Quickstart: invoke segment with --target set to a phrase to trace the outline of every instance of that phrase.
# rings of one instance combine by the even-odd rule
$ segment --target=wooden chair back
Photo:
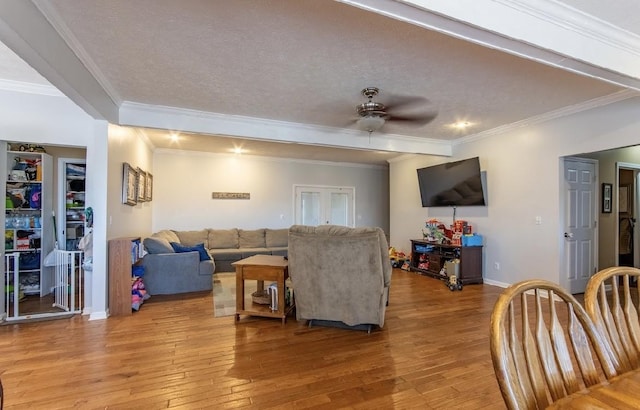
[[[512,285],[503,292],[497,301],[491,316],[490,345],[494,371],[506,405],[510,409],[541,409],[566,396],[616,375],[615,366],[604,341],[584,309],[575,298],[556,284],[543,280],[529,280]]]
[[[640,269],[629,267],[613,267],[602,270],[591,277],[588,283],[585,293],[585,309],[598,329],[607,339],[617,360],[619,374],[640,367],[640,334],[639,309],[640,292],[638,286],[638,278],[640,278]]]

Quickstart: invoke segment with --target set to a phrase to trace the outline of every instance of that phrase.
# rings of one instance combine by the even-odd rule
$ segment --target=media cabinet
[[[441,269],[445,266],[445,262],[456,258],[460,260],[458,281],[464,285],[469,284],[479,284],[483,283],[482,270],[482,246],[466,246],[441,244],[424,240],[415,239],[411,241],[411,251],[410,270],[422,274],[439,279],[447,279],[447,276],[440,274]],[[422,263],[427,262],[426,266],[420,267],[422,259]]]

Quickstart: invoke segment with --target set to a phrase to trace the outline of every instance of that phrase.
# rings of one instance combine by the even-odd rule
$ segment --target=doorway
[[[617,236],[618,240],[617,253],[617,261],[619,266],[638,266],[639,258],[639,249],[637,226],[637,206],[638,202],[636,198],[638,191],[638,179],[640,175],[640,164],[626,163],[617,163],[617,189],[618,193],[617,210]]]
[[[5,244],[0,260],[3,267],[0,283],[4,290],[1,295],[0,320],[13,321],[53,318],[81,313],[84,306],[84,291],[87,286],[82,265],[83,252],[76,249],[59,250],[65,248],[60,246],[56,221],[63,221],[68,209],[65,199],[67,193],[64,188],[65,184],[59,181],[67,179],[64,170],[53,165],[57,160],[63,158],[72,158],[78,163],[84,164],[86,160],[86,149],[45,145],[32,152],[28,149],[31,145],[20,145],[4,142],[1,158],[8,173],[14,167],[12,158],[26,158],[38,156],[40,160],[40,176],[32,180],[10,182],[37,187],[38,197],[29,194],[30,201],[23,200],[19,206],[6,202],[4,206]],[[84,221],[79,219],[74,226],[84,226]],[[78,200],[85,198],[83,194],[73,196]]]

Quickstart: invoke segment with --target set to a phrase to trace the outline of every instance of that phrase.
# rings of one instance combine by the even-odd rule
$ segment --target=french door
[[[312,186],[294,186],[295,194],[295,223],[301,225],[317,226],[326,224],[339,225],[353,227],[354,223],[355,196],[353,187],[334,187]]]

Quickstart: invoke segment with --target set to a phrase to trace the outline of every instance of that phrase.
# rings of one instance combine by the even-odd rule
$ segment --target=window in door
[[[295,186],[295,224],[314,226],[328,224],[338,225],[354,227],[354,211],[355,207],[354,198],[354,187],[331,187],[309,186]]]

